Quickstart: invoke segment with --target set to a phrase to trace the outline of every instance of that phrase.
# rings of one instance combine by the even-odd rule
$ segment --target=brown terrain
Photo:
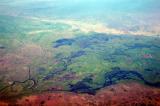
[[[160,89],[156,88],[152,88],[147,86],[136,83],[128,83],[126,84],[121,84],[113,85],[109,87],[102,89],[96,93],[96,95],[83,94],[79,94],[68,92],[58,92],[46,93],[35,95],[27,96],[17,100],[18,101],[6,102],[0,102],[0,106],[16,105],[21,106],[160,106]]]

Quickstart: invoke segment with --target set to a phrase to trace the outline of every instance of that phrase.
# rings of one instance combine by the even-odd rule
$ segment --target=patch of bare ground
[[[160,89],[150,87],[136,83],[129,83],[125,84],[119,84],[104,88],[99,91],[98,91],[96,95],[83,94],[79,94],[66,92],[57,92],[40,94],[36,95],[32,95],[27,97],[24,97],[18,100],[17,101],[15,104],[22,106],[34,106],[38,105],[49,106],[160,106]],[[4,105],[5,106],[5,103],[3,103]]]
[[[10,78],[10,79],[15,80],[21,80],[26,79],[26,78],[27,73],[26,75],[25,73],[29,71],[26,70],[28,70],[27,66],[31,65],[29,64],[34,64],[33,62],[37,62],[36,65],[37,64],[41,64],[41,63],[37,63],[39,62],[47,62],[48,57],[52,56],[51,55],[49,52],[45,52],[45,51],[41,46],[34,44],[27,44],[25,45],[20,48],[15,52],[13,53],[9,53],[3,56],[0,60],[0,74],[1,72],[3,76],[4,75],[8,74]]]

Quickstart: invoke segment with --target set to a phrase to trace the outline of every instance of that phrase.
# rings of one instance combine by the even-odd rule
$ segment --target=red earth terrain
[[[141,84],[135,83],[129,83],[125,84],[119,84],[110,86],[102,89],[97,92],[96,95],[83,94],[79,94],[70,92],[58,92],[46,93],[34,95],[23,97],[14,102],[0,102],[0,106],[14,105],[21,106],[160,106],[160,89],[156,88],[149,87]]]

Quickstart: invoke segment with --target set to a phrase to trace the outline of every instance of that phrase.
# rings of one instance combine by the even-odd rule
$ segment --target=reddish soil
[[[16,105],[25,106],[160,106],[160,89],[156,88],[153,88],[139,84],[135,83],[129,83],[127,84],[119,84],[115,85],[102,89],[99,91],[98,91],[96,95],[83,94],[79,94],[66,92],[46,93],[37,95],[27,96],[29,97],[24,97],[18,100],[17,101],[16,103],[12,103],[11,105],[18,104]],[[0,106],[7,106],[7,103],[1,102],[0,101]]]

